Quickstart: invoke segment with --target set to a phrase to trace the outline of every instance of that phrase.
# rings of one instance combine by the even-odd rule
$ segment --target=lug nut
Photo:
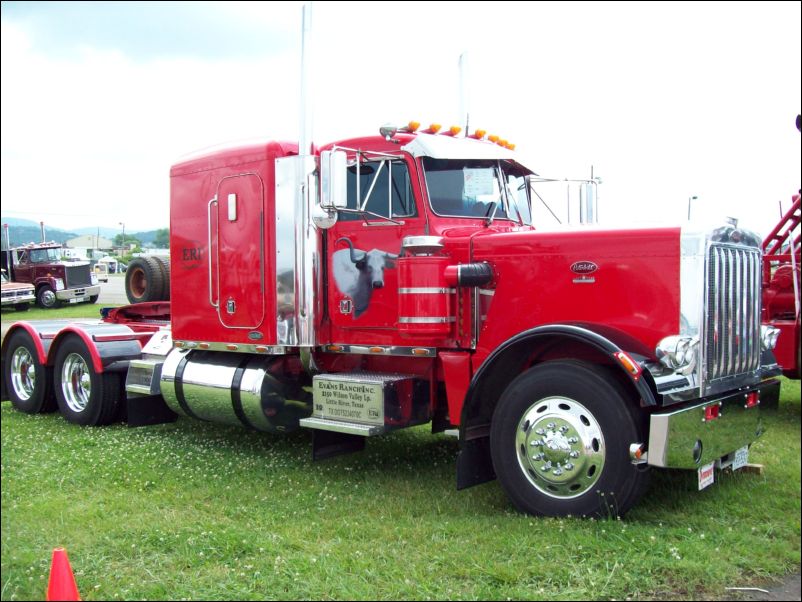
[[[564,425],[560,427],[560,432],[565,433],[569,430],[569,427],[566,425]]]
[[[547,424],[547,428],[551,430],[553,430],[555,427],[556,426],[555,423],[551,422]]]
[[[569,471],[573,470],[574,466],[573,464],[569,462],[564,465],[564,469],[568,471]]]
[[[541,470],[545,472],[549,471],[552,467],[552,463],[550,461],[541,467]]]
[[[561,476],[563,473],[564,472],[560,469],[558,468],[553,471],[553,475],[557,476]]]
[[[577,451],[573,451],[569,453],[569,455],[570,457],[575,459],[579,457],[580,453]]]
[[[544,429],[540,428],[539,428],[535,430],[535,433],[539,435],[544,435],[545,433]]]
[[[577,437],[570,437],[567,441],[571,444],[575,444],[579,441]]]

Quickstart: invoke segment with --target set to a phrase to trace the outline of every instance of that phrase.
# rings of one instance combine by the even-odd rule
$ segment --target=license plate
[[[748,454],[749,450],[748,445],[736,450],[732,466],[733,471],[737,470],[747,465],[748,461]]]
[[[370,424],[384,424],[384,398],[382,384],[378,383],[339,381],[329,381],[322,379],[314,379],[314,416],[333,420],[348,421]]]
[[[76,303],[83,302],[88,300],[88,297],[74,297],[76,298],[71,298],[69,301],[69,303]]]
[[[698,490],[700,491],[714,483],[715,467],[715,461],[714,461],[698,469]]]

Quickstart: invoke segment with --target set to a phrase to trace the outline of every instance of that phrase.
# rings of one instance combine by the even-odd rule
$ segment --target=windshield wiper
[[[496,213],[498,209],[499,203],[498,201],[492,201],[490,206],[486,212],[485,217],[485,226],[488,227],[492,224]]]

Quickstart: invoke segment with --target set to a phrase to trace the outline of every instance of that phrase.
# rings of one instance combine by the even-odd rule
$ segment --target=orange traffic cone
[[[65,548],[54,548],[52,556],[51,570],[48,585],[46,601],[81,601],[77,588],[76,582],[66,552]]]

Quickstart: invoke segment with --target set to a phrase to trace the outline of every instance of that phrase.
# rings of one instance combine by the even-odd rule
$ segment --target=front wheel
[[[594,365],[570,361],[556,361],[542,364],[528,370],[515,379],[503,394],[494,413],[490,436],[493,465],[501,484],[516,507],[525,513],[553,516],[621,516],[632,506],[646,490],[648,474],[631,463],[629,455],[630,444],[644,441],[641,423],[635,401],[609,371]]]
[[[60,304],[59,300],[57,299],[56,294],[49,285],[44,285],[37,291],[37,303],[41,308],[48,309],[57,308]]]
[[[94,367],[91,355],[84,342],[76,337],[71,337],[63,342],[57,352],[54,367],[54,386],[59,409],[64,418],[71,423],[94,426],[109,424],[115,420],[119,413],[121,394],[121,382],[120,375],[116,373],[98,373]]]

